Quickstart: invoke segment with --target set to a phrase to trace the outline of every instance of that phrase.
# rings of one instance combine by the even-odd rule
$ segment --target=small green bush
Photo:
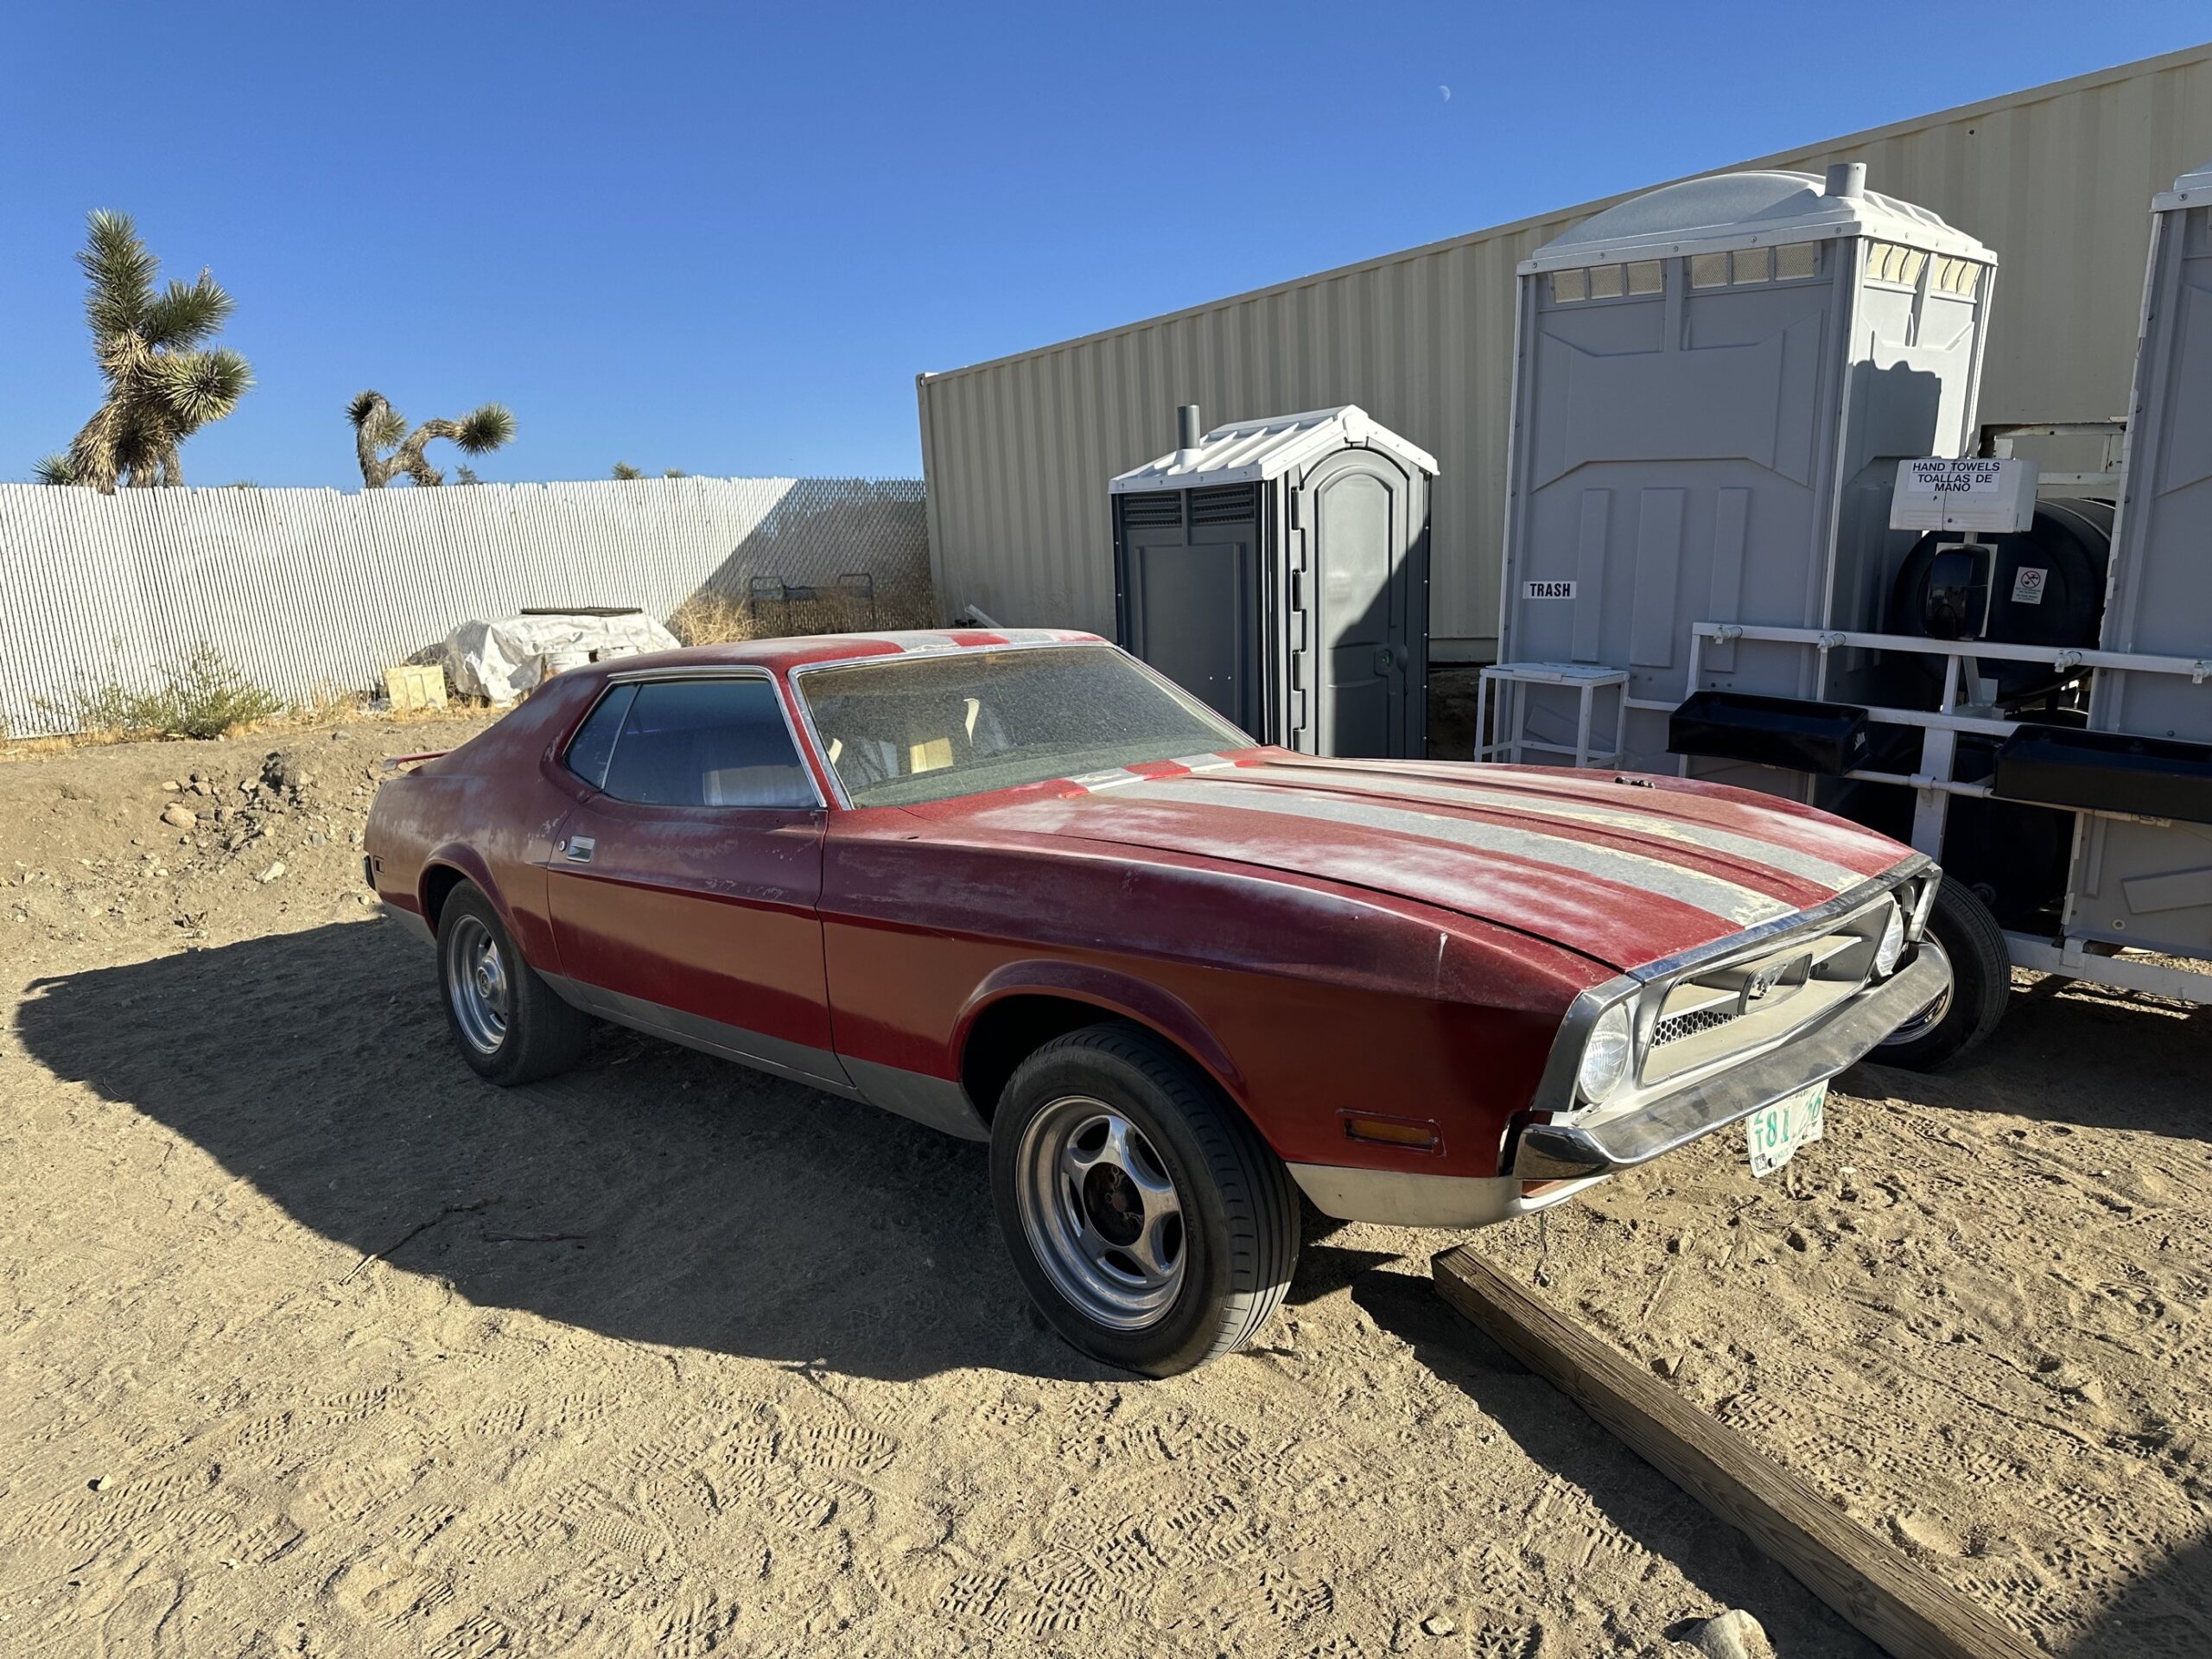
[[[234,728],[274,715],[286,709],[283,699],[246,678],[211,645],[202,640],[175,663],[160,668],[161,683],[153,690],[130,690],[118,681],[80,693],[73,703],[40,702],[44,711],[71,721],[79,732],[116,732],[131,737],[178,736],[210,740]]]

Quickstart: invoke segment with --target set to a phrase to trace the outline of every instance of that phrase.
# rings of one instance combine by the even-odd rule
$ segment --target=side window
[[[596,788],[602,788],[618,733],[628,712],[637,687],[626,683],[613,687],[597,704],[570,741],[564,759],[569,768]]]
[[[640,682],[620,723],[601,787],[617,798],[645,804],[679,806],[811,808],[818,804],[815,788],[799,758],[772,684],[764,678],[727,678]]]

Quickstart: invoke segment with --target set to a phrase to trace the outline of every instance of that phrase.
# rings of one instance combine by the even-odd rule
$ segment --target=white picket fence
[[[757,579],[832,592],[841,577],[866,573],[882,611],[905,619],[927,610],[928,557],[920,480],[682,478],[625,481],[393,488],[351,493],[326,489],[124,489],[110,497],[81,488],[0,484],[0,735],[67,732],[79,695],[112,683],[141,687],[204,640],[251,680],[289,699],[378,684],[384,669],[432,647],[461,622],[537,607],[637,606],[660,620],[702,590],[745,601]],[[867,605],[847,600],[855,626],[867,625]]]

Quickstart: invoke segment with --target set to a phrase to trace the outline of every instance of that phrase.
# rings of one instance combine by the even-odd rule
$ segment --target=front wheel
[[[1937,891],[1920,947],[1946,959],[1952,976],[1951,988],[1926,1009],[1894,1032],[1866,1058],[1878,1064],[1927,1072],[1965,1055],[1987,1038],[2003,1015],[2010,999],[2010,957],[2003,930],[1987,907],[1968,889],[1946,879]]]
[[[1278,1307],[1289,1285],[1300,1244],[1297,1193],[1283,1165],[1211,1081],[1160,1041],[1129,1026],[1098,1025],[1058,1038],[1032,1054],[1009,1079],[994,1116],[990,1173],[995,1204],[1014,1265],[1042,1314],[1075,1346],[1109,1363],[1157,1377],[1173,1375],[1245,1344]]]

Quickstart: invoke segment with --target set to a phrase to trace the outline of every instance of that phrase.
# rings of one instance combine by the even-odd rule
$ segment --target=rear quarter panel
[[[557,970],[558,962],[546,911],[546,867],[581,785],[565,784],[554,755],[599,690],[603,676],[584,674],[557,677],[500,721],[451,752],[384,781],[372,805],[363,845],[375,864],[378,893],[386,904],[423,918],[432,870],[451,868],[487,892],[525,958],[541,969]]]
[[[840,1054],[943,1078],[958,1077],[961,1039],[990,1001],[1033,990],[1076,998],[1160,1030],[1205,1065],[1285,1160],[1449,1174],[1493,1175],[1507,1118],[1529,1103],[1567,1004],[1611,970],[1541,941],[1409,901],[1179,855],[1009,836],[964,842],[907,811],[882,808],[836,814],[826,844],[823,907],[828,974]],[[1438,1121],[1444,1133],[1440,1153],[1415,1153],[1347,1140],[1339,1113],[1349,1109]]]

